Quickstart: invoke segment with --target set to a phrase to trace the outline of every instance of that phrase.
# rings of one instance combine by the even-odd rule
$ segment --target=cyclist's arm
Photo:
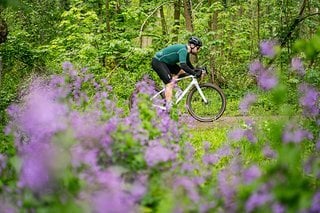
[[[181,63],[180,66],[183,70],[189,74],[194,75],[197,73],[191,68],[186,64],[188,63]]]
[[[191,69],[194,69],[194,67],[191,63],[190,61],[190,57],[188,54],[187,58],[186,63]]]

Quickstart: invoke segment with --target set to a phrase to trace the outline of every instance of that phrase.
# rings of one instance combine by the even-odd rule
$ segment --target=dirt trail
[[[232,127],[239,126],[247,120],[261,121],[266,120],[272,120],[280,118],[284,116],[253,116],[223,116],[217,120],[212,122],[201,122],[197,121],[190,116],[186,115],[185,114],[184,122],[182,122],[186,124],[191,128],[198,128],[203,129],[221,127]]]
[[[211,122],[201,122],[197,121],[192,118],[189,118],[187,124],[190,127],[195,128],[199,128],[203,129],[219,127],[230,127],[238,125],[245,120],[250,118],[251,117],[237,116],[230,117],[228,116],[222,116],[221,118],[215,121]]]

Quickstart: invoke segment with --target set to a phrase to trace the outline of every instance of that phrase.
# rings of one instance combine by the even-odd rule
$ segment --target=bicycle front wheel
[[[201,96],[199,92],[196,87],[193,87],[188,94],[186,102],[188,111],[192,117],[199,121],[204,122],[211,122],[216,120],[220,118],[223,114],[226,108],[226,99],[224,94],[222,90],[217,86],[213,84],[207,83],[199,85],[206,99],[206,102]]]

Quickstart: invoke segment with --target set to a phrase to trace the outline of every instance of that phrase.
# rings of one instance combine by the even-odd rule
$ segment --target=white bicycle
[[[188,79],[191,80],[190,82],[180,94],[175,94],[174,104],[178,104],[187,94],[186,102],[186,106],[189,113],[192,117],[201,122],[211,122],[216,120],[220,118],[223,114],[226,108],[226,98],[221,88],[216,85],[211,83],[207,83],[199,84],[198,79],[192,75],[187,75],[187,76],[176,79],[178,86],[180,81],[183,81]],[[165,94],[164,96],[165,87],[161,88],[155,86],[154,91],[150,98],[154,106],[165,110],[165,100],[164,102]],[[141,93],[137,87],[129,98],[129,108],[131,109],[136,102],[136,96]],[[203,73],[205,73],[207,69],[203,69]]]

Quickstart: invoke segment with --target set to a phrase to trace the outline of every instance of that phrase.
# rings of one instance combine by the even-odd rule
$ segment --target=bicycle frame
[[[191,75],[189,75],[184,77],[176,79],[177,82],[183,80],[190,78],[192,78],[191,82],[189,84],[177,98],[175,102],[175,104],[178,104],[182,99],[190,90],[194,85],[197,89],[204,102],[207,103],[207,100],[202,91],[199,85],[197,78]],[[155,99],[158,96],[163,92],[165,92],[165,86],[164,88],[153,96],[152,95],[151,100]],[[155,106],[162,108],[164,108],[160,106],[156,105]]]

